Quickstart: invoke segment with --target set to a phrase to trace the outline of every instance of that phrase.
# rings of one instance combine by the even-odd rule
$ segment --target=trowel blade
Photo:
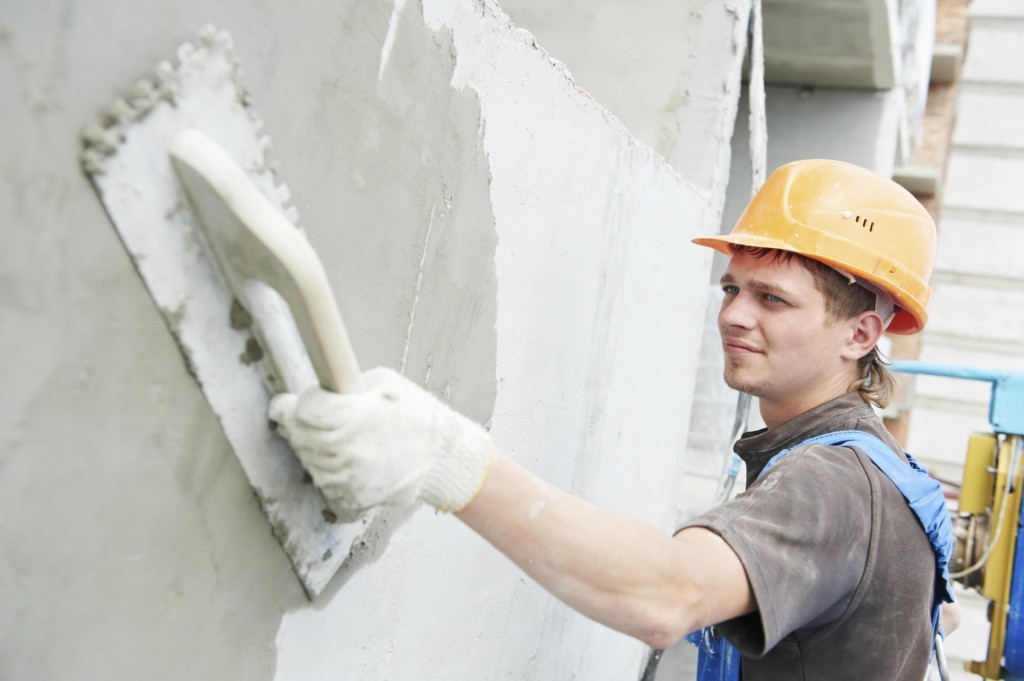
[[[243,170],[248,181],[280,214],[290,213],[266,157],[268,143],[258,135],[259,123],[250,109],[247,96],[236,81],[237,70],[228,36],[205,28],[199,48],[186,43],[178,52],[180,65],[160,64],[154,77],[141,82],[129,102],[118,102],[104,121],[85,130],[84,168],[153,299],[183,351],[191,370],[219,421],[273,529],[310,598],[321,592],[367,527],[368,517],[351,524],[339,523],[283,439],[272,432],[266,414],[272,392],[281,381],[254,338],[250,316],[240,312],[236,294],[204,248],[198,218],[174,170],[169,152],[175,139],[187,128],[200,129]],[[309,359],[292,358],[298,366]]]

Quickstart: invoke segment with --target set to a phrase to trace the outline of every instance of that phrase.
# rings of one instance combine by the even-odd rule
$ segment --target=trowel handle
[[[213,252],[222,273],[237,296],[243,297],[247,283],[256,280],[276,290],[289,306],[297,328],[321,386],[339,392],[359,392],[363,389],[360,371],[335,299],[320,259],[307,239],[260,190],[228,153],[204,134],[194,129],[186,129],[176,136],[170,147],[171,158],[198,217],[198,227]]]
[[[363,392],[364,388],[360,369],[339,310],[323,268],[312,247],[305,242],[315,263],[315,269],[310,263],[309,281],[303,281],[301,304],[289,300],[292,313],[309,354],[320,385],[325,389],[343,393]],[[304,312],[308,317],[308,322],[300,318]],[[322,357],[313,357],[316,351],[322,353]]]
[[[278,279],[272,282],[262,277],[263,282],[275,289],[287,303],[319,383],[324,389],[344,393],[362,392],[364,388],[358,363],[324,269],[312,246],[303,238],[301,249],[307,251],[302,256],[301,268],[286,280]],[[296,390],[306,386],[288,385],[289,390]],[[278,349],[272,346],[269,351],[273,353]]]

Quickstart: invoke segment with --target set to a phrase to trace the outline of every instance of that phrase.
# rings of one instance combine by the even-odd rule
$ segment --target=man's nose
[[[726,297],[722,302],[718,317],[719,329],[738,328],[748,329],[754,326],[754,318],[752,306],[749,296],[740,293],[730,297]]]

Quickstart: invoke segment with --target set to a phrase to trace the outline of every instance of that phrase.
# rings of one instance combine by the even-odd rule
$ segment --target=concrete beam
[[[898,81],[896,52],[897,30],[894,5],[886,0],[848,0],[824,2],[817,0],[764,0],[765,75],[767,81],[776,84],[812,85],[832,87],[887,89],[893,87]]]
[[[948,84],[952,83],[960,66],[963,56],[963,47],[959,44],[935,44],[933,50],[930,74],[930,84]]]
[[[940,168],[933,166],[917,164],[906,164],[894,168],[892,179],[912,193],[919,196],[933,196],[937,194],[942,182],[942,173]]]

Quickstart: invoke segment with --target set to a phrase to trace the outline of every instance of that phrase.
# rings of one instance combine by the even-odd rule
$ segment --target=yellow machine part
[[[968,671],[988,679],[1000,679],[1006,632],[1006,621],[1009,605],[1013,562],[1016,545],[1018,521],[1020,517],[1022,474],[1021,457],[1014,457],[1019,452],[1020,436],[1009,436],[997,444],[991,435],[987,443],[989,463],[993,448],[997,448],[995,466],[994,494],[992,494],[992,524],[989,530],[990,540],[994,542],[989,548],[982,591],[983,595],[992,601],[990,612],[991,629],[986,661],[965,664]],[[968,501],[969,505],[979,503],[984,497],[980,482],[972,481]],[[977,461],[970,463],[972,451],[968,446],[968,461],[972,475],[979,475],[982,455],[976,454]],[[978,440],[977,446],[980,453],[984,443]],[[965,468],[965,490],[969,471]],[[971,445],[976,444],[972,435]]]
[[[958,507],[960,513],[983,515],[992,507],[994,488],[994,471],[996,444],[995,435],[988,433],[972,433],[969,440]]]

